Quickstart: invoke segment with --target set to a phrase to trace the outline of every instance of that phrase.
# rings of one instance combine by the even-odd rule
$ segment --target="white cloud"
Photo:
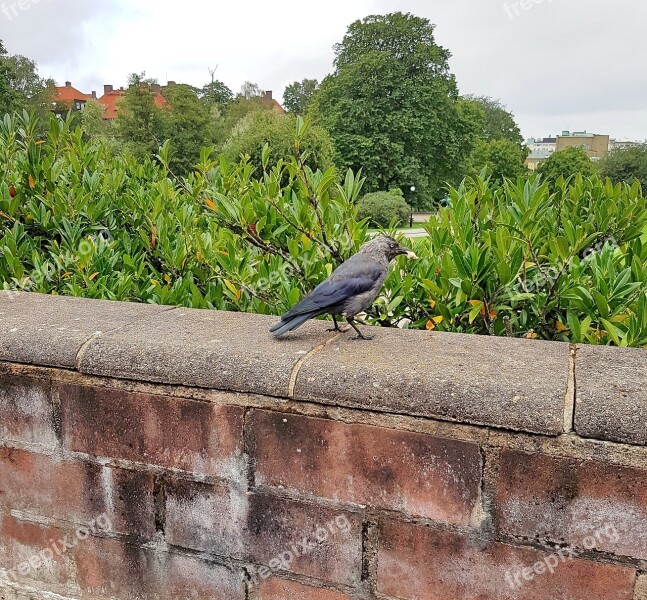
[[[326,3],[256,0],[243,0],[237,3],[217,3],[204,0],[173,1],[169,0],[31,0],[27,9],[8,20],[1,9],[17,0],[0,0],[0,35],[11,52],[19,52],[37,60],[43,74],[54,76],[59,82],[69,79],[82,90],[101,89],[102,84],[124,85],[129,73],[143,71],[165,83],[167,79],[199,85],[208,80],[208,68],[218,65],[217,76],[236,91],[248,79],[280,96],[286,84],[305,77],[323,78],[332,68],[333,44],[341,40],[349,23],[366,15],[401,10],[429,18],[436,26],[437,41],[452,51],[451,65],[463,93],[486,94],[503,100],[517,116],[525,135],[547,135],[562,129],[586,129],[619,137],[647,138],[647,80],[642,75],[647,59],[643,28],[647,20],[647,4],[630,0],[525,0],[526,11],[518,0],[331,0]]]

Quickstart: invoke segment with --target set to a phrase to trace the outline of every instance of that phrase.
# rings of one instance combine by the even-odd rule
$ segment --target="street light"
[[[414,206],[410,205],[410,228],[414,227],[413,226],[413,207]],[[417,190],[413,184],[410,188],[410,191],[413,193]]]

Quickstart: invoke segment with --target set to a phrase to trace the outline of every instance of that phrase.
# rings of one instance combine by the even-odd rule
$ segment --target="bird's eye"
[[[395,243],[391,243],[390,246],[392,248],[396,248],[396,244]]]

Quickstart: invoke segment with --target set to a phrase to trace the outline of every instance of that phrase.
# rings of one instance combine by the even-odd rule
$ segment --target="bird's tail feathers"
[[[296,315],[290,319],[278,321],[269,331],[273,333],[274,337],[279,337],[286,333],[295,329],[302,325],[304,322],[321,314],[326,311],[318,311]]]

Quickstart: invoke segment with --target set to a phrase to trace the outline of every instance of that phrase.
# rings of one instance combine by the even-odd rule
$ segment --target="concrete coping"
[[[352,332],[341,334],[328,331],[329,323],[314,321],[276,341],[267,330],[277,317],[0,291],[0,361],[77,370],[85,374],[140,381],[257,394],[321,404],[408,415],[555,436],[572,431],[586,437],[638,445],[647,445],[647,375],[645,350],[587,346],[571,347],[567,343],[434,332],[375,328],[372,341],[355,340]]]

